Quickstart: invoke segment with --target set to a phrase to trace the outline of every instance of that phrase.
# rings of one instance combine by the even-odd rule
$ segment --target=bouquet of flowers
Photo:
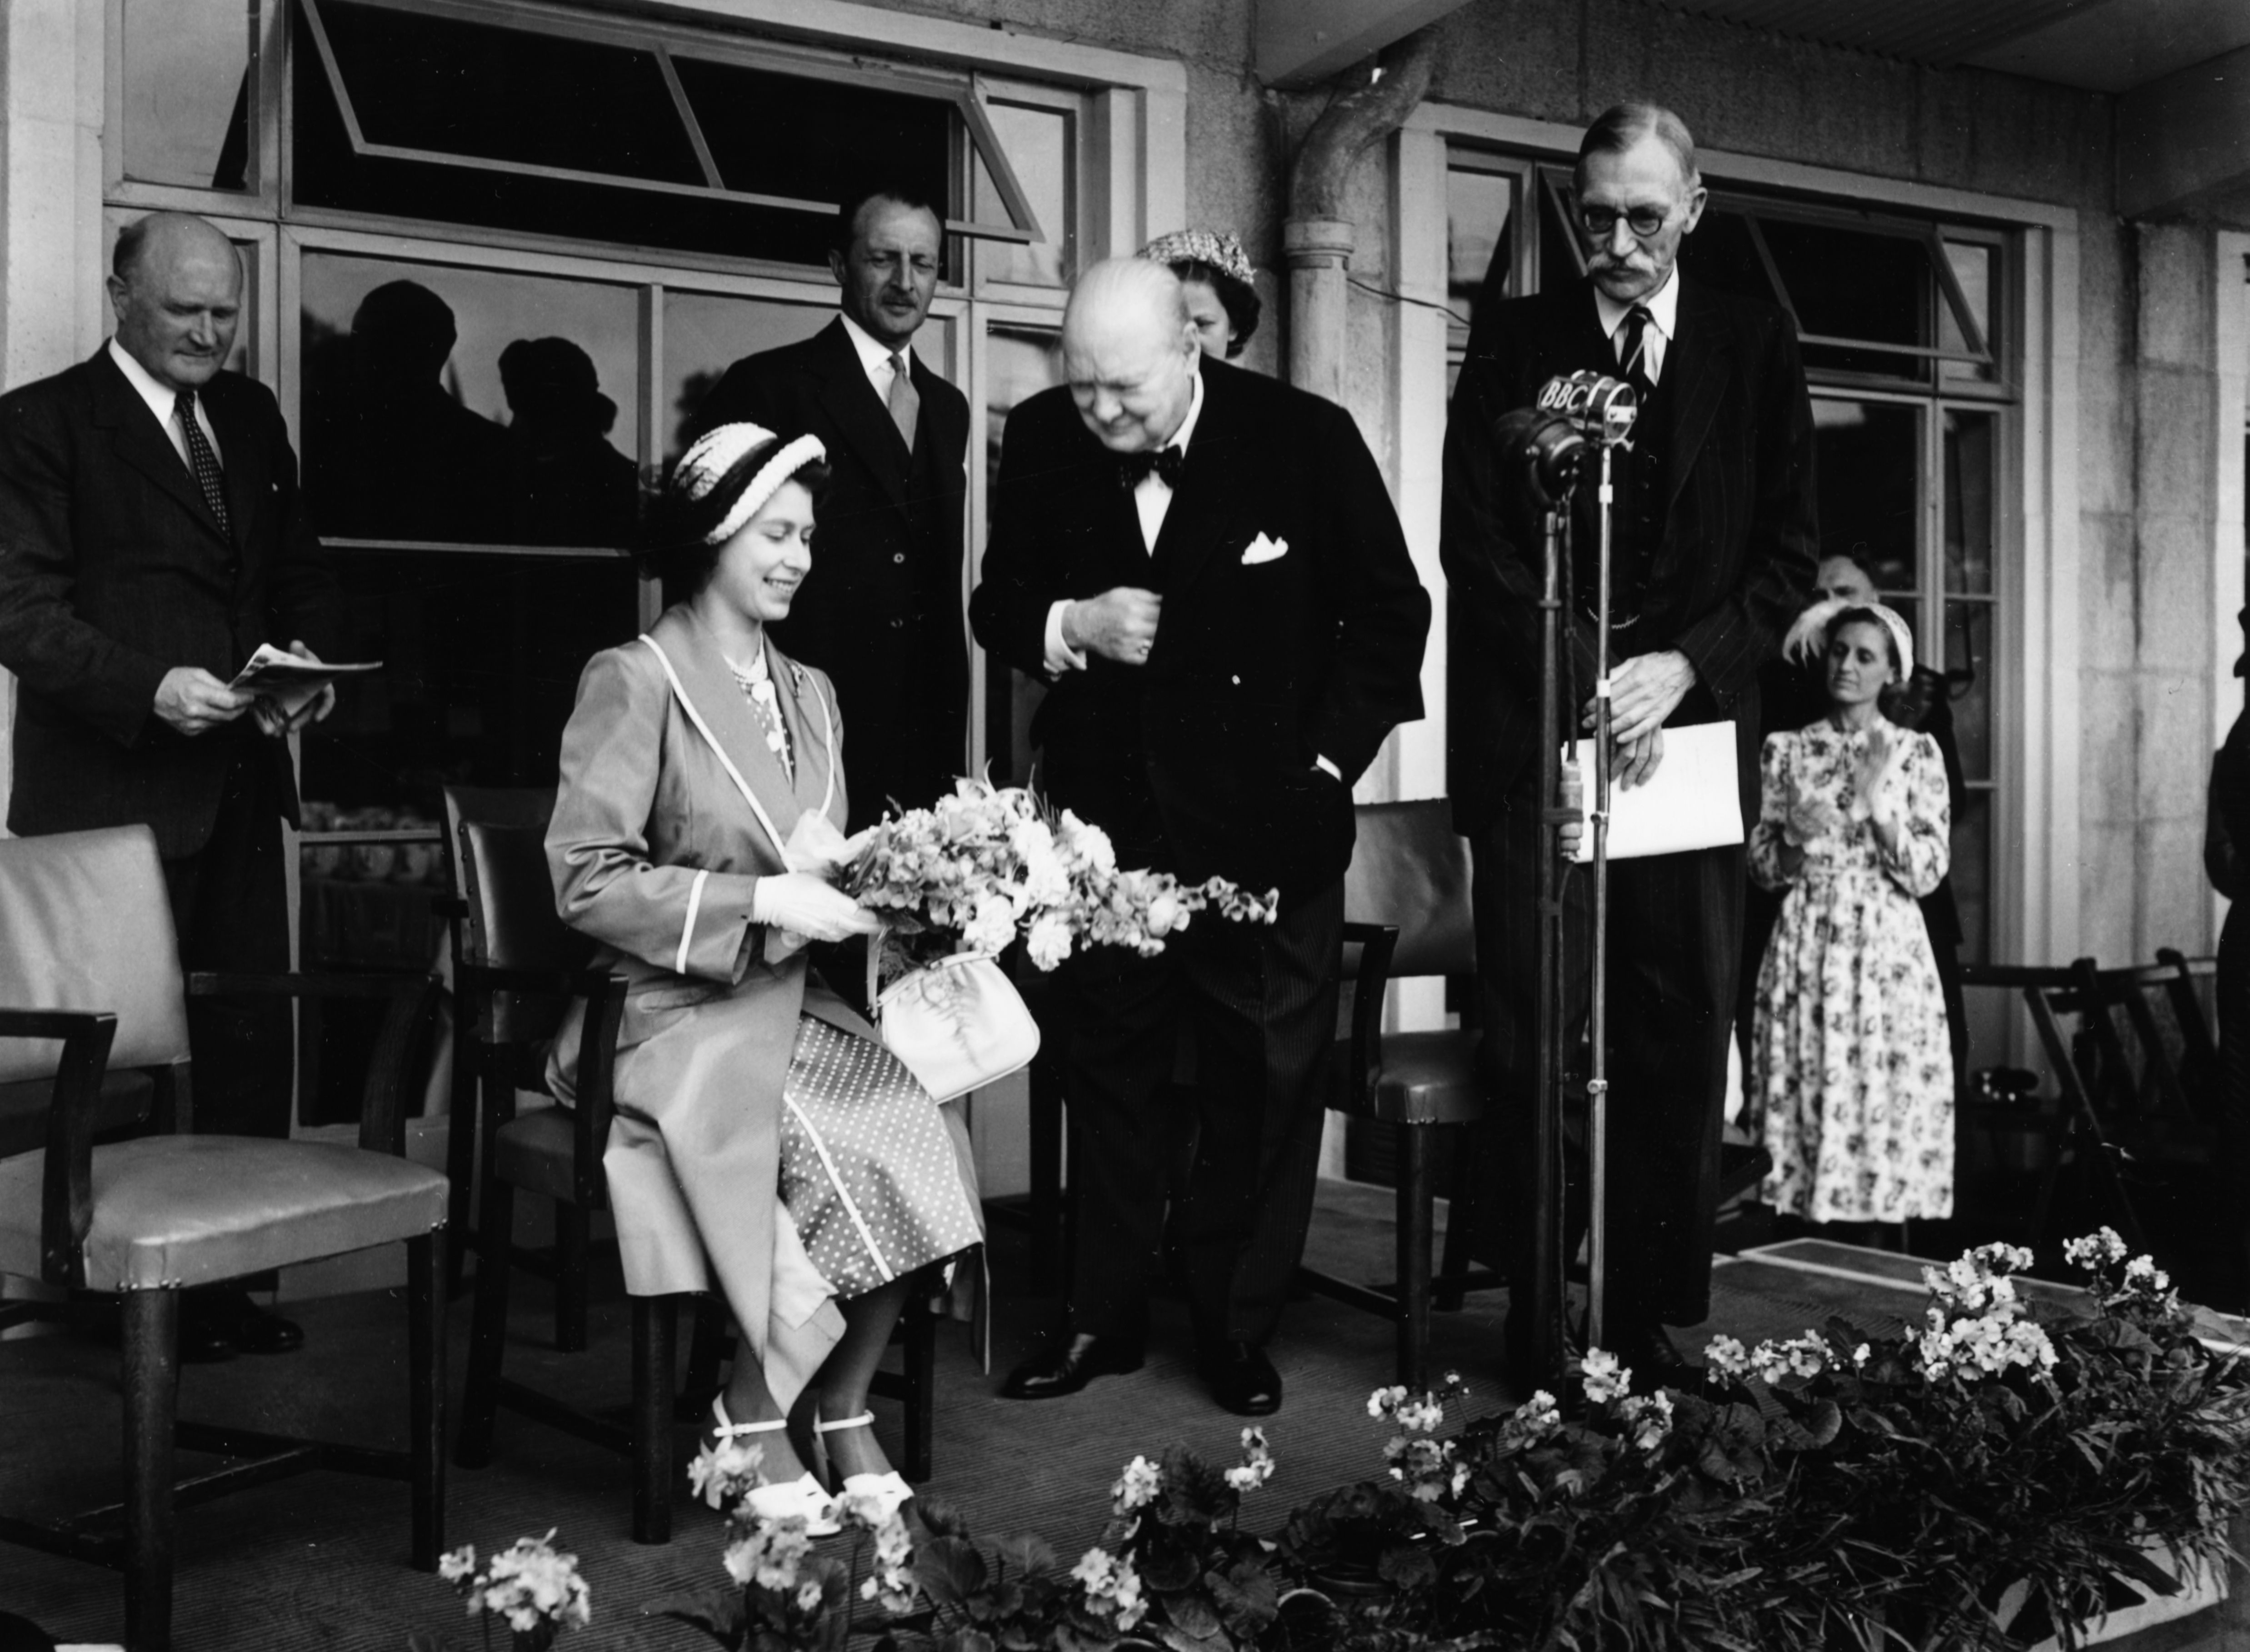
[[[887,920],[886,975],[958,951],[997,952],[1020,936],[1035,966],[1051,971],[1077,948],[1115,944],[1152,956],[1197,913],[1213,906],[1234,921],[1272,923],[1279,891],[1253,896],[1222,878],[1190,885],[1162,872],[1120,869],[1107,833],[1066,810],[1054,814],[1029,791],[964,778],[934,806],[894,815],[866,833],[845,873],[843,889]]]

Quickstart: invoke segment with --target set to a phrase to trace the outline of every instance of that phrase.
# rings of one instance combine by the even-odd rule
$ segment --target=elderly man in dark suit
[[[1158,263],[1116,259],[1087,271],[1070,299],[1062,341],[1068,383],[1028,399],[1009,417],[983,578],[970,607],[977,639],[1000,660],[1053,683],[1032,727],[1050,798],[1108,831],[1121,861],[1281,894],[1272,929],[1206,916],[1153,958],[1100,948],[1063,966],[1073,1027],[1065,1061],[1079,1213],[1066,1336],[1013,1372],[1004,1392],[1017,1399],[1059,1396],[1142,1362],[1149,1261],[1163,1221],[1167,1153],[1162,1124],[1182,1032],[1192,1034],[1200,1137],[1188,1189],[1174,1222],[1204,1379],[1219,1404],[1246,1415],[1277,1408],[1281,1383],[1266,1354],[1309,1218],[1336,1014],[1344,873],[1356,835],[1350,788],[1395,725],[1421,715],[1418,672],[1430,612],[1381,475],[1349,414],[1329,403],[1202,356],[1177,279]]]
[[[829,673],[851,737],[845,753],[853,830],[878,819],[892,799],[907,807],[928,805],[964,772],[969,677],[962,608],[967,400],[912,349],[935,290],[942,252],[942,225],[933,206],[901,185],[857,193],[842,205],[829,261],[840,290],[841,315],[813,338],[737,361],[696,412],[697,428],[747,421],[789,436],[816,434],[826,448],[833,478],[820,508],[815,571],[773,636],[792,657]]]
[[[1775,307],[1682,280],[1675,261],[1705,204],[1690,135],[1674,114],[1632,103],[1600,116],[1582,144],[1571,210],[1589,272],[1587,283],[1496,305],[1472,345],[1453,404],[1445,453],[1441,553],[1451,591],[1449,778],[1458,827],[1474,841],[1483,1056],[1502,1121],[1486,1138],[1486,1208],[1502,1232],[1483,1236],[1518,1285],[1529,1284],[1536,1023],[1540,535],[1538,511],[1493,434],[1502,414],[1531,404],[1548,378],[1584,369],[1628,379],[1642,392],[1632,448],[1618,455],[1611,678],[1619,783],[1637,785],[1661,764],[1665,728],[1733,720],[1745,819],[1757,818],[1758,667],[1775,653],[1815,569],[1812,421],[1793,328]],[[1650,1380],[1684,1374],[1662,1327],[1705,1318],[1727,1044],[1743,913],[1743,852],[1735,847],[1622,861],[1612,867],[1610,1009],[1607,1344]],[[1576,577],[1567,629],[1582,685],[1594,682],[1596,488],[1577,493]],[[1587,879],[1573,879],[1571,957],[1584,959]],[[1528,1311],[1510,1316],[1509,1353],[1522,1376],[1531,1329]],[[1589,980],[1564,984],[1570,1023],[1582,1022]]]
[[[295,460],[273,395],[256,381],[223,370],[238,321],[243,275],[235,249],[215,226],[183,213],[157,213],[129,225],[119,238],[109,282],[115,335],[88,361],[0,397],[0,663],[18,678],[9,828],[24,836],[145,822],[156,834],[184,968],[269,972],[290,967],[281,822],[296,818],[293,779],[285,735],[299,722],[327,714],[330,688],[291,715],[228,683],[261,643],[324,639],[335,610],[334,580],[300,504]],[[293,1047],[287,1006],[204,1001],[190,1007],[195,1127],[217,1133],[283,1136],[288,1132]],[[182,1318],[182,1357],[208,1358],[296,1347],[298,1330],[237,1290],[190,1292]]]

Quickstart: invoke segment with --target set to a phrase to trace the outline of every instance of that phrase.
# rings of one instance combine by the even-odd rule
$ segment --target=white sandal
[[[842,1529],[835,1518],[835,1501],[810,1470],[793,1482],[764,1483],[753,1489],[744,1500],[753,1513],[770,1522],[797,1517],[804,1520],[807,1537],[833,1536]],[[786,1418],[757,1422],[733,1423],[725,1410],[722,1396],[714,1396],[712,1404],[713,1427],[721,1441],[742,1436],[781,1431],[788,1426]],[[715,1488],[705,1493],[707,1500],[714,1509],[720,1506]]]
[[[880,1474],[863,1473],[846,1476],[835,1496],[839,1500],[859,1496],[875,1498],[880,1504],[886,1518],[916,1495],[913,1488],[894,1469]],[[874,1417],[871,1410],[852,1417],[832,1421],[815,1419],[815,1437],[848,1428],[873,1426]]]

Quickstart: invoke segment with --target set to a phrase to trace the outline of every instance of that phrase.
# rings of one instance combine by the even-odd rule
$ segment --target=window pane
[[[301,260],[304,471],[316,529],[332,537],[459,543],[620,546],[632,543],[638,509],[637,421],[616,404],[639,384],[638,301],[632,288],[307,251]]]
[[[1949,409],[1943,414],[1945,509],[1944,514],[1945,585],[1948,592],[1991,593],[1995,531],[1995,446],[1998,417],[1991,412]]]
[[[1761,230],[1805,333],[1878,342],[1923,345],[1931,343],[1930,304],[1936,281],[1926,245],[1917,238],[1867,233],[1832,225],[1801,223],[1773,217],[1760,217]]]
[[[986,462],[989,501],[998,470],[1004,424],[1009,411],[1028,397],[1062,381],[1057,335],[1041,329],[995,326],[987,338]],[[1045,686],[1034,678],[1018,674],[982,650],[977,653],[986,671],[986,760],[989,771],[1001,784],[1028,785],[1034,756],[1029,736],[1031,721],[1044,696]]]
[[[1956,734],[1964,773],[1970,781],[1993,778],[1992,637],[1995,607],[1991,602],[1950,601],[1946,604],[1945,667],[1950,681]]]
[[[621,557],[352,550],[335,557],[344,598],[344,658],[383,661],[383,669],[342,687],[335,715],[307,729],[302,743],[301,790],[317,819],[328,809],[410,811],[427,820],[441,819],[441,785],[536,785],[555,782],[561,736],[584,663],[596,650],[630,639],[638,629],[638,585],[632,563]]]
[[[675,55],[674,64],[726,188],[824,203],[838,203],[853,183],[869,176],[895,177],[921,190],[945,213],[949,204],[949,162],[959,116],[949,102],[832,80],[790,76],[743,66]]]
[[[362,156],[355,153],[316,52],[300,49],[293,53],[292,190],[298,204],[558,237],[575,242],[604,241],[634,248],[657,247],[825,267],[832,215],[755,206],[714,197],[652,193],[626,183],[605,183],[534,176],[431,162]],[[300,5],[298,39],[306,39]]]
[[[1541,175],[1538,257],[1540,290],[1546,292],[1565,290],[1584,279],[1575,232],[1565,218],[1556,185],[1566,194],[1568,184],[1567,175],[1550,172]]]
[[[1920,507],[1920,411],[1912,405],[1825,397],[1813,400],[1821,556],[1851,556],[1867,568],[1879,590],[1895,594],[1917,590],[1917,523]]]
[[[1450,326],[1463,342],[1480,301],[1508,297],[1514,259],[1516,180],[1508,174],[1453,169],[1447,174],[1448,302],[1455,319]]]
[[[1990,961],[1991,888],[1992,792],[1973,788],[1960,803],[1952,826],[1950,877],[1964,936],[1961,951],[1962,962],[1980,964]]]
[[[254,0],[123,0],[121,52],[124,174],[138,181],[238,190],[246,189],[250,127],[251,42],[259,17]]]
[[[989,280],[1052,286],[1064,285],[1070,279],[1073,217],[1069,184],[1074,174],[1073,151],[1074,121],[1066,111],[997,101],[987,104],[986,114],[1046,240],[1029,246],[997,241],[982,245],[977,252],[979,273]],[[971,214],[978,223],[1007,224],[1011,215],[981,155],[975,159]]]
[[[728,368],[739,359],[808,337],[827,325],[838,313],[832,305],[809,304],[667,290],[665,295],[663,363],[666,409],[660,439],[667,463],[683,453],[702,402]]]
[[[1962,288],[1970,315],[1987,351],[1996,351],[1992,290],[1995,249],[1984,244],[1948,241],[1942,243],[1948,262]],[[1947,381],[1993,383],[1997,370],[1989,363],[1949,361],[1941,363],[1942,375]],[[1941,301],[1939,308],[1939,343],[1948,349],[1966,349],[1969,344],[1950,303]]]
[[[352,0],[321,0],[318,10],[363,137],[372,143],[694,185],[706,181],[652,52],[444,17],[392,10]]]

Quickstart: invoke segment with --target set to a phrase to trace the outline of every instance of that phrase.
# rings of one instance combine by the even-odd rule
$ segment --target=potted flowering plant
[[[465,1545],[439,1558],[438,1573],[466,1600],[468,1613],[478,1619],[485,1643],[489,1646],[493,1621],[502,1621],[510,1632],[514,1652],[546,1652],[564,1628],[584,1628],[590,1621],[590,1591],[578,1572],[577,1556],[555,1549],[555,1529],[541,1538],[521,1538],[480,1566],[474,1546]],[[443,1643],[435,1636],[419,1634],[409,1638],[411,1652],[440,1652]]]
[[[838,1499],[837,1519],[854,1538],[847,1558],[816,1552],[803,1515],[776,1517],[765,1512],[757,1493],[767,1485],[761,1446],[731,1439],[704,1446],[688,1469],[691,1485],[707,1503],[728,1511],[722,1561],[731,1585],[660,1599],[645,1610],[690,1624],[729,1651],[782,1652],[782,1649],[841,1649],[849,1635],[854,1598],[878,1602],[887,1613],[902,1613],[913,1607],[912,1545],[896,1497],[882,1495],[852,1495]]]

